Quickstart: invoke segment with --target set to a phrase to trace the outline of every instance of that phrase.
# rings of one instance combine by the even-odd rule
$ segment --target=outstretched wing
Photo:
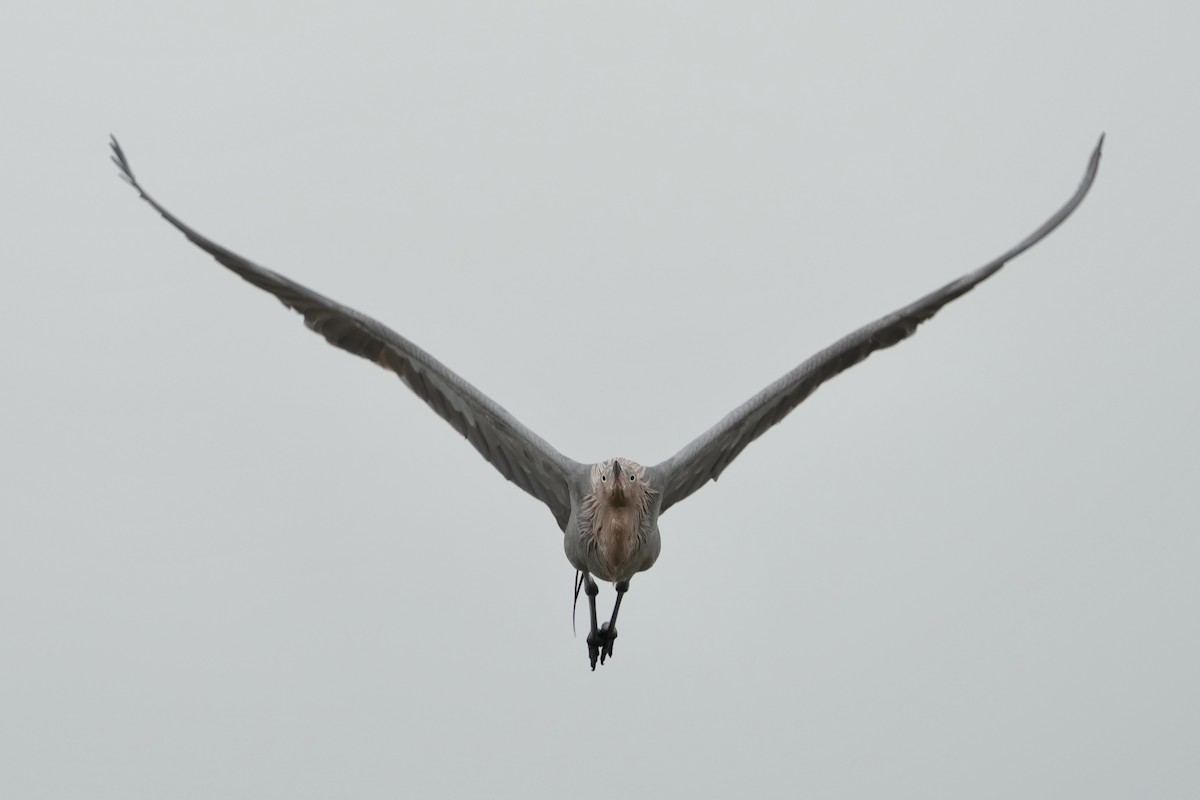
[[[463,435],[504,477],[547,505],[564,531],[570,514],[568,476],[584,467],[562,455],[483,393],[420,348],[377,321],[321,295],[285,277],[256,264],[207,239],[174,216],[144,191],[134,176],[125,155],[114,137],[111,142],[113,159],[127,182],[174,227],[223,265],[252,284],[273,294],[287,307],[302,314],[306,325],[337,347],[374,362],[396,373],[425,403]]]
[[[911,304],[855,331],[813,356],[757,394],[667,461],[656,466],[663,495],[661,512],[687,497],[710,480],[716,480],[726,467],[753,441],[781,420],[823,383],[865,359],[874,351],[889,347],[911,336],[920,324],[930,318],[945,305],[966,293],[998,271],[1006,263],[1040,241],[1063,222],[1079,205],[1089,190],[1097,173],[1104,136],[1100,137],[1079,188],[1066,204],[1024,240],[991,262],[951,282]]]

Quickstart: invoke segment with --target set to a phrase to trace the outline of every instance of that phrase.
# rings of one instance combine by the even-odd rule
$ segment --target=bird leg
[[[602,642],[597,622],[596,599],[598,592],[598,586],[588,572],[582,572],[584,590],[588,598],[590,619],[590,629],[587,639],[591,669],[595,670],[597,661],[600,657],[600,647]]]
[[[618,634],[615,626],[621,602],[629,587],[629,581],[618,581],[615,585],[617,594],[616,599],[610,620],[602,625],[599,632],[602,643],[600,659],[601,664],[605,663],[606,658],[611,658],[613,654],[613,644]]]

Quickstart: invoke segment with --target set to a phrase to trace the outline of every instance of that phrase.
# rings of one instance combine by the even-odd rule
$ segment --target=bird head
[[[604,498],[612,505],[624,505],[641,501],[649,493],[649,487],[646,481],[646,469],[641,465],[626,458],[613,458],[593,465],[591,478],[592,488],[597,495]]]

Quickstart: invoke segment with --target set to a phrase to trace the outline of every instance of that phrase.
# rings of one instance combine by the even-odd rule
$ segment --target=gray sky
[[[0,183],[6,343],[0,351],[3,524],[0,549],[0,796],[18,798],[638,797],[1197,797],[1200,786],[1196,379],[1200,64],[1195,3],[954,3],[566,4],[514,2],[347,5],[335,13],[270,2],[14,6],[0,34],[6,157]],[[572,574],[550,513],[509,484],[389,374],[327,346],[274,300],[223,270],[140,204],[106,159],[107,133],[116,132],[149,192],[214,240],[379,318],[435,354],[569,456],[660,461],[816,349],[1000,253],[1035,227],[1074,191],[1097,135],[1109,135],[1094,193],[1056,234],[903,342],[826,385],[710,486],[663,517],[664,555],[628,594],[613,662],[592,673],[569,620]]]

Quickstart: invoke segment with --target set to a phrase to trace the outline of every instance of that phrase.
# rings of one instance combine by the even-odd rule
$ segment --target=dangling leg
[[[588,599],[590,618],[590,630],[587,640],[590,661],[592,670],[594,671],[600,654],[600,646],[602,641],[597,622],[596,599],[599,588],[589,573],[583,571],[583,587]]]
[[[618,581],[615,585],[617,595],[610,621],[605,623],[600,629],[600,637],[602,641],[602,649],[599,662],[604,665],[606,658],[612,658],[613,652],[613,643],[617,637],[617,631],[615,626],[622,598],[629,588],[629,581]]]

